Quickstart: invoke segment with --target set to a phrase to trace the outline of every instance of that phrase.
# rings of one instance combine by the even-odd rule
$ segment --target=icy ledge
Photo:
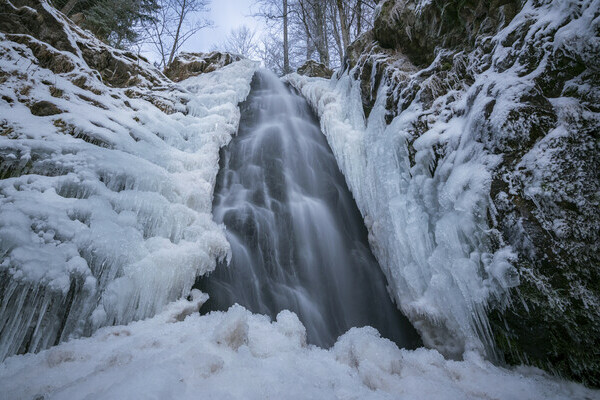
[[[229,248],[222,227],[212,222],[211,207],[220,149],[236,133],[240,115],[237,104],[246,98],[257,63],[245,59],[209,74],[190,78],[176,85],[167,80],[149,65],[142,62],[141,68],[162,80],[163,86],[139,84],[131,88],[110,87],[76,52],[62,51],[28,36],[0,34],[0,69],[3,79],[0,88],[0,292],[0,360],[18,352],[40,350],[70,338],[89,334],[103,325],[121,324],[155,315],[168,303],[188,294],[196,277],[214,269],[217,259],[228,258]],[[96,54],[110,53],[129,66],[132,61],[70,25],[46,3],[40,3],[38,10],[28,10],[64,25],[64,33],[72,43],[93,48]],[[56,64],[43,64],[26,44],[32,43],[31,49],[45,48]]]
[[[153,398],[168,399],[308,399],[461,399],[576,399],[595,398],[598,394],[579,385],[553,379],[534,368],[522,368],[511,371],[499,368],[471,353],[464,362],[446,360],[435,350],[401,350],[371,328],[354,328],[340,338],[329,351],[306,344],[306,331],[296,315],[288,311],[282,311],[273,323],[265,316],[253,314],[237,305],[226,312],[215,312],[201,317],[196,311],[207,297],[195,290],[190,301],[181,300],[169,305],[164,312],[151,319],[124,326],[102,328],[89,338],[73,340],[40,353],[10,357],[0,367],[0,386],[3,394],[15,399],[105,399]]]

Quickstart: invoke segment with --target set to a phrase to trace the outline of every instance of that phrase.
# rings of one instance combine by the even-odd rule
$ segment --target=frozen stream
[[[367,233],[360,214],[315,117],[304,98],[294,93],[272,73],[263,70],[256,73],[248,99],[241,106],[242,116],[238,134],[222,153],[221,166],[216,185],[213,211],[216,222],[225,224],[233,255],[230,266],[219,265],[214,273],[198,282],[201,289],[212,297],[202,310],[225,310],[235,302],[253,311],[275,317],[280,310],[287,309],[296,312],[306,327],[309,342],[326,347],[332,345],[337,337],[352,327],[373,326],[384,336],[404,347],[415,347],[420,341],[411,325],[390,300],[383,275],[368,246]]]

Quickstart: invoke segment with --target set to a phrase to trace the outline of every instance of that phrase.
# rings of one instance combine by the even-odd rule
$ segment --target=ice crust
[[[42,396],[46,399],[227,399],[401,399],[460,400],[489,398],[510,400],[547,399],[598,399],[599,393],[577,384],[561,381],[533,368],[503,369],[483,360],[475,353],[469,353],[464,361],[447,360],[435,350],[420,349],[413,351],[401,350],[370,327],[352,329],[340,337],[334,346],[328,350],[306,344],[306,330],[295,314],[283,310],[273,322],[268,317],[254,314],[237,305],[224,312],[214,312],[201,317],[196,311],[207,298],[195,290],[190,301],[183,300],[170,304],[162,313],[151,319],[134,322],[127,326],[101,328],[92,337],[73,340],[39,353],[9,357],[0,367],[0,399],[30,399]]]
[[[460,357],[465,350],[478,350],[495,359],[494,346],[487,319],[489,305],[500,307],[506,305],[508,290],[520,282],[512,264],[516,256],[488,223],[496,217],[490,194],[492,175],[502,156],[490,153],[489,148],[501,148],[504,142],[518,139],[523,133],[503,129],[509,111],[518,107],[521,94],[537,90],[533,79],[542,71],[547,59],[543,59],[536,70],[525,75],[519,62],[500,73],[494,68],[474,73],[476,81],[460,90],[451,90],[428,105],[419,98],[425,91],[419,91],[414,102],[386,125],[386,101],[390,92],[389,82],[384,78],[377,91],[376,101],[368,118],[364,118],[360,82],[354,79],[359,73],[352,70],[327,80],[291,74],[286,79],[306,97],[320,117],[321,125],[369,229],[371,246],[388,279],[390,293],[421,334],[426,345],[453,357]],[[588,55],[598,48],[597,17],[600,1],[553,1],[542,4],[528,1],[510,24],[490,40],[494,45],[492,65],[500,65],[511,50],[507,38],[512,31],[525,27],[529,38],[555,31],[554,42],[545,45],[565,48],[576,54]],[[535,166],[548,161],[548,155],[543,155],[546,141],[568,128],[569,119],[561,117],[555,132],[539,142],[524,159],[520,169],[531,172],[521,178],[534,191],[541,186],[543,169]],[[428,78],[421,79],[417,68],[398,68],[396,80],[424,88],[444,84]],[[564,105],[581,106],[566,99],[554,103],[562,116],[566,111]],[[486,107],[495,100],[493,119],[487,122]],[[426,131],[417,138],[412,136],[416,126],[424,126]],[[488,124],[492,133],[489,138],[482,134],[484,124]],[[378,68],[376,60],[373,67],[373,75]]]
[[[0,360],[19,351],[37,351],[72,337],[91,334],[95,329],[108,324],[123,324],[153,315],[167,304],[187,294],[197,277],[214,269],[217,260],[227,258],[230,250],[222,228],[213,222],[211,213],[212,197],[218,166],[219,151],[237,130],[240,115],[237,104],[246,98],[257,63],[247,60],[238,62],[205,76],[192,77],[176,85],[163,78],[165,87],[135,88],[138,94],[132,95],[125,89],[108,87],[76,54],[54,50],[71,60],[77,67],[70,73],[57,74],[39,66],[30,49],[0,34],[0,68],[7,80],[0,86],[0,154],[4,179],[0,180],[0,272],[2,300],[0,310]],[[64,112],[48,116],[33,116],[29,107],[38,101],[48,101]],[[73,81],[76,76],[84,76],[85,85],[76,85]]]

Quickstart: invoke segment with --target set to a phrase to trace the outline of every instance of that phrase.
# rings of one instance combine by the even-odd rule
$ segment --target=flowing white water
[[[267,71],[258,71],[254,78],[250,95],[241,108],[242,114],[238,135],[222,153],[222,167],[217,180],[213,212],[216,221],[225,224],[232,249],[232,260],[229,266],[220,265],[212,275],[199,281],[200,287],[212,297],[206,306],[208,310],[224,310],[236,302],[253,311],[274,316],[284,308],[296,312],[306,327],[309,342],[322,346],[332,345],[336,338],[350,328],[370,325],[378,329],[382,335],[405,347],[412,347],[418,343],[418,338],[412,327],[390,300],[383,275],[367,244],[367,233],[360,215],[315,117],[304,99],[290,90],[273,74]]]

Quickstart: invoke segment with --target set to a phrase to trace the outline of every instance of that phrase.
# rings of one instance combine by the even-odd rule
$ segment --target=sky
[[[213,45],[217,45],[223,41],[232,29],[245,25],[260,32],[265,24],[258,18],[252,18],[252,5],[255,0],[212,0],[210,7],[211,12],[206,15],[214,21],[214,28],[206,28],[197,33],[194,37],[184,44],[182,51],[193,52],[201,52],[210,51]]]

